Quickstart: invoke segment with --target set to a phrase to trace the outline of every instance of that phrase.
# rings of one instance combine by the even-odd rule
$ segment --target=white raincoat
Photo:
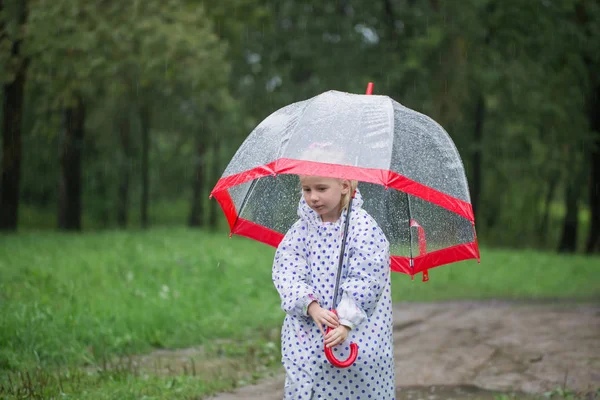
[[[333,349],[334,356],[342,361],[348,358],[350,341],[358,344],[359,352],[356,362],[349,368],[342,369],[332,366],[326,358],[324,352],[323,336],[311,317],[307,315],[307,306],[316,299],[323,308],[330,309],[332,305],[340,249],[346,215],[345,210],[337,223],[322,222],[320,216],[301,199],[298,209],[299,220],[288,231],[276,252],[272,273],[273,282],[281,297],[282,307],[286,314],[281,333],[282,347],[282,362],[286,371],[285,400],[323,399],[356,400],[366,399],[389,400],[395,398],[389,244],[384,234],[371,216],[361,208],[363,202],[360,194],[357,190],[352,206],[352,210],[338,297],[337,311],[341,323],[351,327],[347,340]]]

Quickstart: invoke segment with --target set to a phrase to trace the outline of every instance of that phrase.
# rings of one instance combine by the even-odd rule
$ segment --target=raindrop
[[[261,58],[260,54],[252,52],[248,52],[246,56],[246,59],[249,64],[255,64],[260,63],[261,59]]]
[[[270,92],[274,91],[277,87],[281,86],[282,82],[282,78],[277,75],[274,77],[270,78],[266,85],[266,90]]]
[[[355,31],[362,34],[365,41],[370,44],[375,44],[379,42],[379,38],[376,32],[371,28],[363,24],[357,24],[355,27]]]

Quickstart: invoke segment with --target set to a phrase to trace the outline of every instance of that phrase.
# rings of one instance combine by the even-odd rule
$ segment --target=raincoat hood
[[[311,208],[306,202],[303,195],[302,195],[299,203],[297,213],[300,219],[316,227],[323,226],[324,223],[318,213]],[[363,202],[362,196],[357,187],[354,198],[352,202],[352,207],[353,213],[357,208],[362,208]],[[338,224],[345,221],[346,213],[342,211],[340,218],[333,224]]]

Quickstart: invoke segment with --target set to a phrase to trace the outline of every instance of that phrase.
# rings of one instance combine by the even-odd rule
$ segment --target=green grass
[[[426,283],[421,283],[421,274],[416,275],[413,283],[403,275],[393,273],[393,297],[395,301],[431,301],[461,299],[491,299],[495,298],[512,299],[600,299],[600,256],[591,257],[582,255],[561,255],[554,253],[529,250],[486,249],[481,251],[481,263],[471,260],[439,267],[429,270],[430,280]]]
[[[168,376],[140,375],[134,374],[127,370],[97,374],[88,374],[75,370],[69,372],[49,374],[45,372],[31,373],[33,384],[27,383],[29,377],[22,378],[18,377],[9,383],[4,383],[6,398],[23,399],[27,398],[42,399],[53,399],[57,398],[77,400],[82,399],[107,400],[172,399],[197,399],[204,394],[212,394],[230,389],[235,386],[230,379],[209,379],[208,377],[183,375],[177,376]],[[0,390],[0,398],[4,398],[2,394]]]
[[[93,362],[98,355],[147,351],[154,347],[172,347],[201,344],[208,340],[223,337],[238,339],[266,323],[272,325],[280,319],[276,302],[276,295],[270,286],[269,251],[247,240],[183,229],[164,229],[145,232],[106,232],[83,235],[46,233],[36,233],[0,237],[0,300],[3,304],[3,312],[0,318],[0,341],[10,344],[0,349],[0,367],[11,370],[31,361],[43,363]]]
[[[277,294],[271,283],[271,264],[275,249],[246,239],[182,228],[162,228],[145,231],[103,231],[81,235],[50,232],[25,232],[0,238],[0,382],[9,398],[18,398],[16,389],[31,393],[49,392],[43,398],[61,397],[98,399],[155,398],[187,399],[233,387],[242,380],[254,379],[266,371],[263,366],[278,365],[277,331],[283,318]],[[552,253],[482,249],[482,264],[472,261],[431,269],[429,282],[422,283],[418,275],[413,282],[407,275],[393,274],[393,297],[395,301],[423,301],[492,298],[535,299],[555,298],[600,299],[600,257],[560,256]],[[209,357],[235,360],[246,366],[241,377],[234,379],[226,375],[183,375],[172,377],[139,373],[126,369],[117,374],[99,366],[108,359],[129,354],[145,353],[157,348],[177,348],[202,344],[211,349]],[[100,373],[81,372],[80,367],[96,366]],[[217,339],[228,339],[227,345],[217,344]],[[18,374],[30,374],[31,381]],[[9,392],[9,376],[14,388]]]

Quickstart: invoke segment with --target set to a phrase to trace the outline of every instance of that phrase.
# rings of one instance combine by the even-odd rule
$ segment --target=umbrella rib
[[[239,211],[236,216],[236,219],[232,227],[232,232],[235,227],[247,203],[247,201],[251,195],[257,182],[260,178],[259,178],[252,180],[250,187],[246,196],[244,196],[244,200],[243,200]]]
[[[404,192],[406,195],[408,207],[408,216],[409,238],[409,247],[410,263],[411,273],[414,269],[414,264],[412,248],[413,239],[412,236],[412,226],[411,228],[412,211],[411,204],[409,194],[406,192]]]
[[[336,276],[336,281],[334,289],[332,308],[331,306],[332,310],[336,308],[340,280],[343,263],[346,241],[347,241],[348,231],[352,206],[353,197],[351,196],[348,204],[348,208],[344,225],[344,232],[342,241],[341,245],[340,254],[338,262],[338,268]]]
[[[409,265],[411,269],[411,275],[414,270],[414,262],[412,248],[412,230],[410,222],[412,218],[412,210],[411,203],[409,195],[406,191],[402,191],[406,196],[408,208],[408,217],[409,239],[409,254],[410,258]],[[390,100],[390,102],[392,105],[392,132],[396,133],[395,132],[395,108]],[[401,156],[398,160],[399,164],[399,173],[404,176],[405,172]],[[393,136],[394,140],[391,147],[393,148],[396,137],[395,133]],[[388,169],[391,171],[393,171],[391,164]]]

